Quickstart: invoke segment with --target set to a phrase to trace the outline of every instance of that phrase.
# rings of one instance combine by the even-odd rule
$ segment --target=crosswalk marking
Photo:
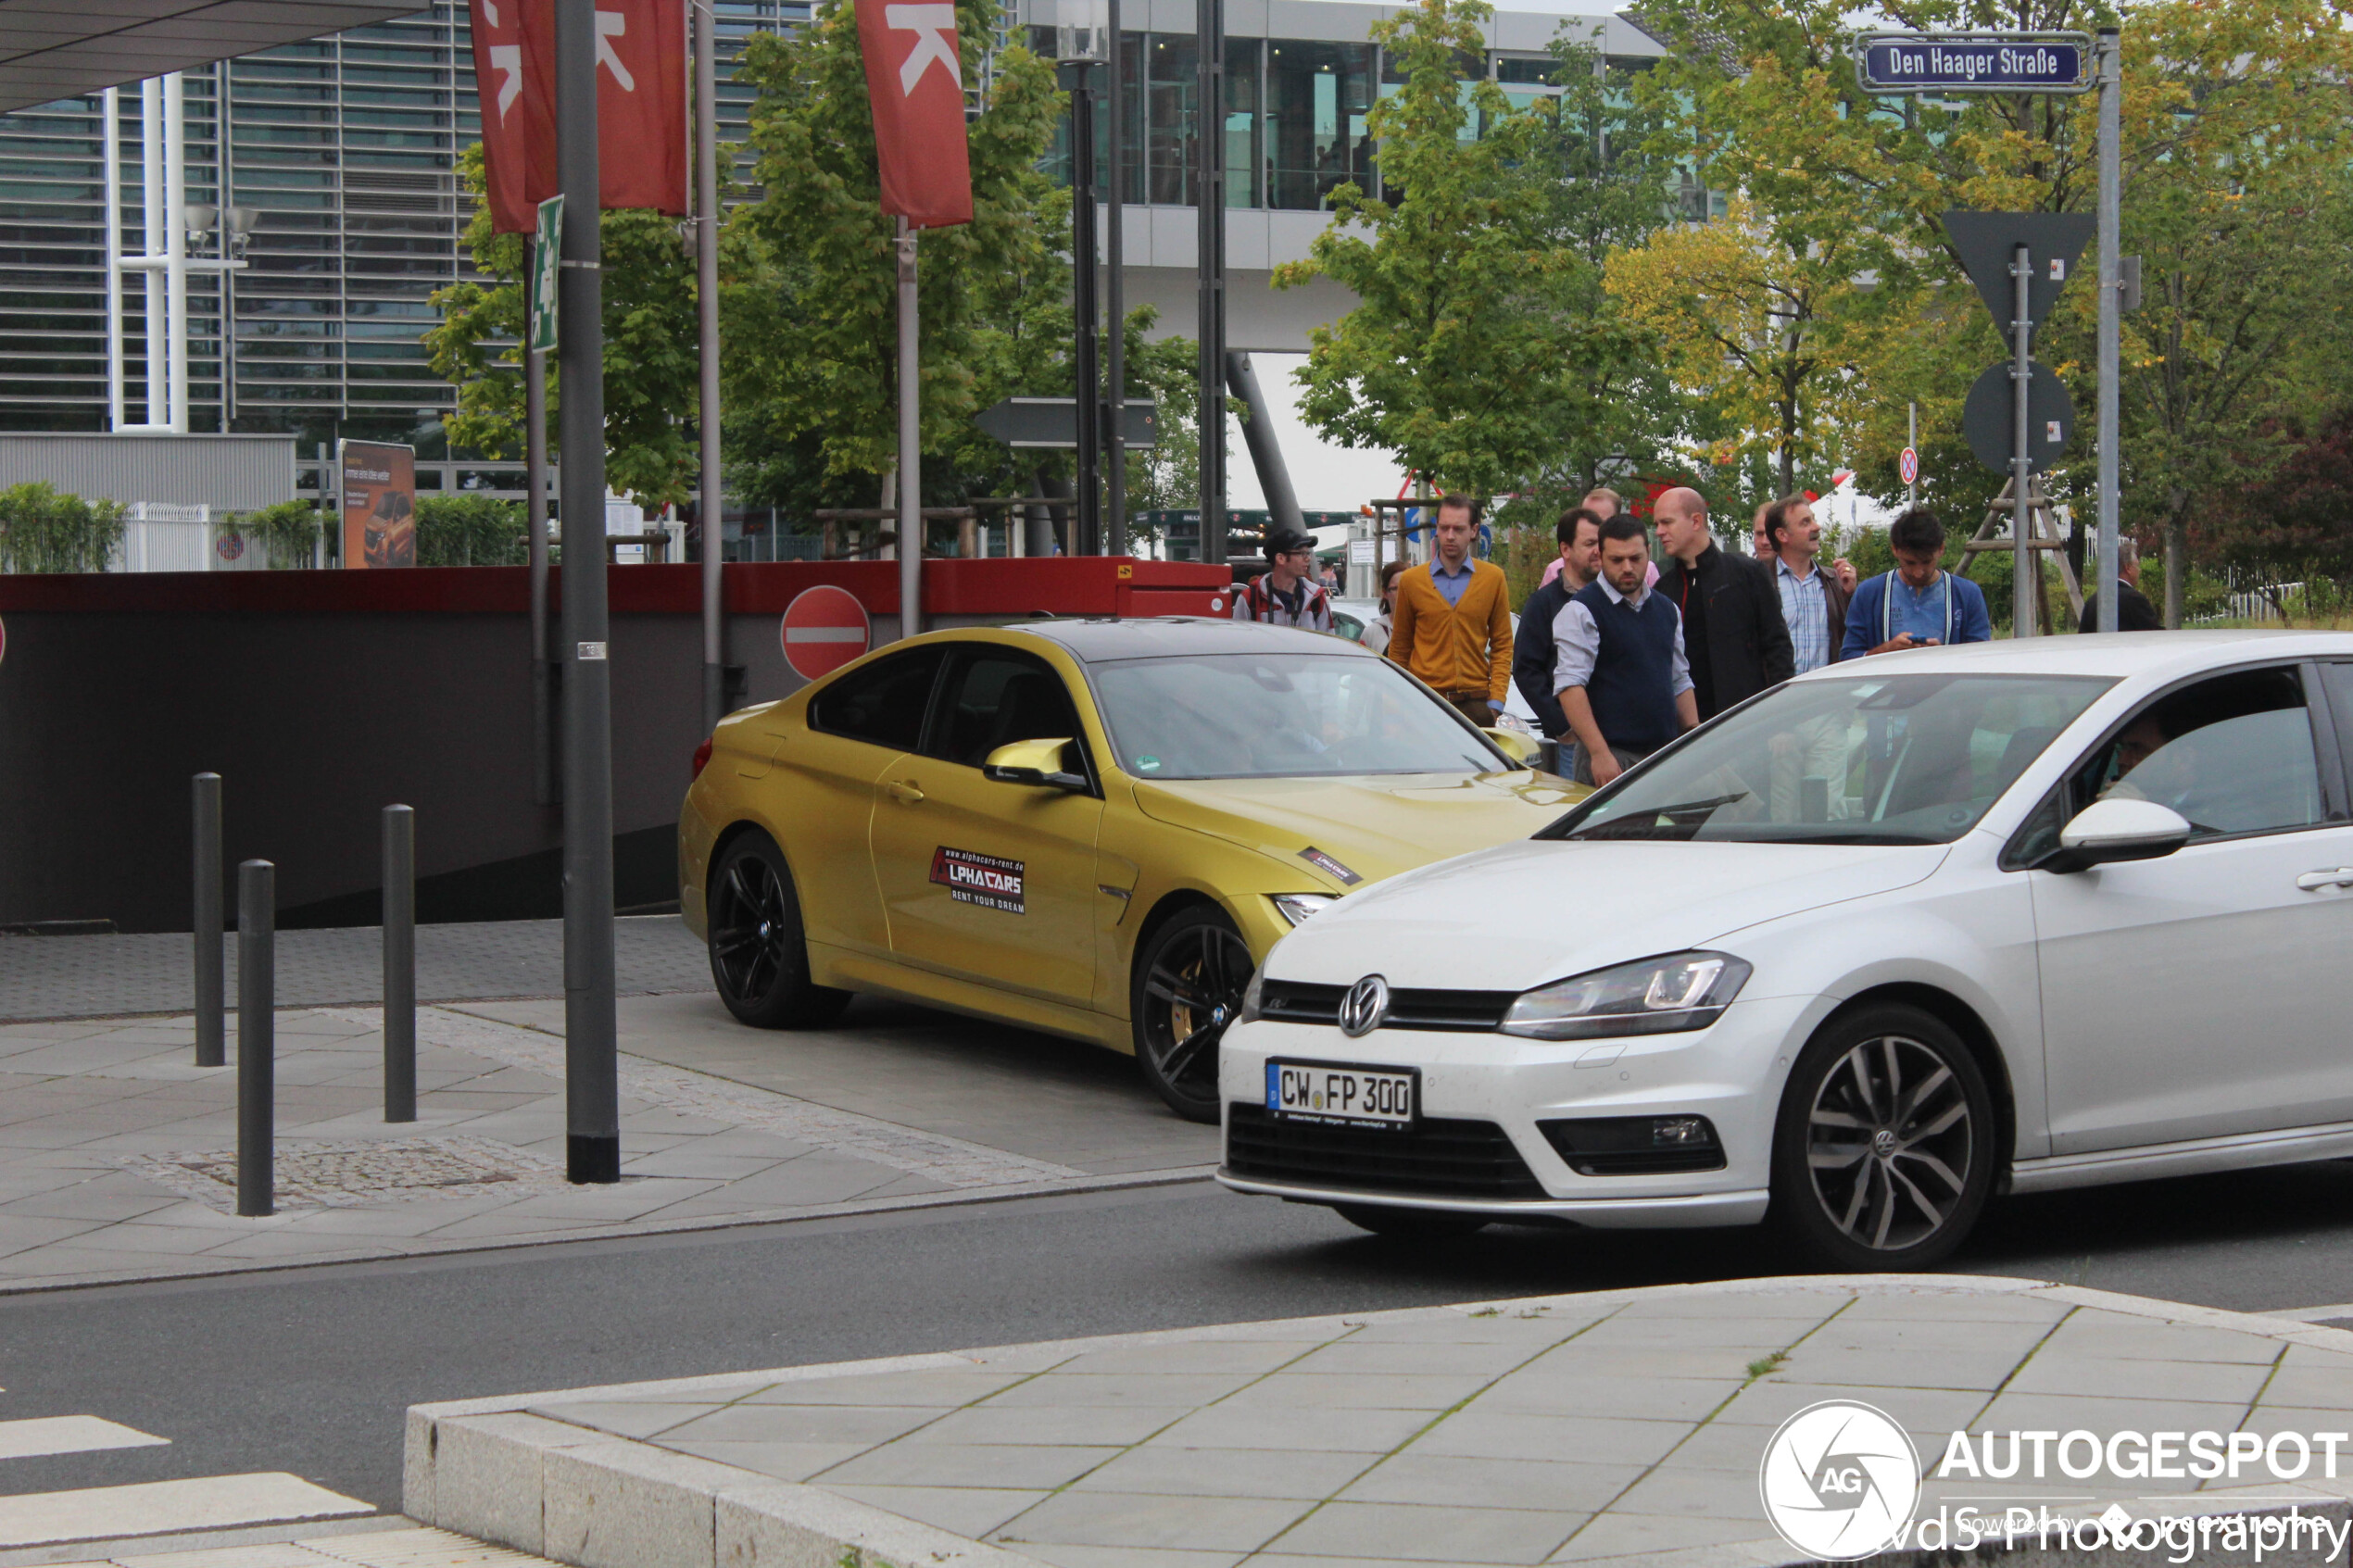
[[[170,1441],[93,1415],[77,1415],[0,1421],[0,1460],[150,1446],[167,1445]]]
[[[375,1513],[376,1508],[283,1473],[250,1473],[0,1498],[0,1548],[221,1528],[243,1524]]]

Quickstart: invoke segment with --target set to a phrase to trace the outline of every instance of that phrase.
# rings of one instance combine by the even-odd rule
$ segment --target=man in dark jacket
[[[2118,631],[2122,632],[2162,630],[2162,620],[2153,605],[2139,589],[2140,571],[2135,541],[2120,536],[2118,541]],[[2091,633],[2099,630],[2099,612],[2096,590],[2084,597],[2079,631]]]
[[[1705,499],[1688,487],[1665,491],[1654,504],[1654,518],[1662,550],[1672,558],[1660,577],[1658,591],[1680,609],[1699,716],[1703,721],[1794,674],[1793,648],[1774,579],[1760,561],[1723,552],[1710,534]]]
[[[1514,642],[1513,682],[1548,739],[1568,738],[1567,721],[1554,696],[1555,642],[1552,625],[1569,598],[1592,581],[1598,572],[1599,532],[1604,519],[1592,508],[1581,506],[1561,514],[1555,528],[1562,566],[1558,574],[1534,590],[1524,603]]]

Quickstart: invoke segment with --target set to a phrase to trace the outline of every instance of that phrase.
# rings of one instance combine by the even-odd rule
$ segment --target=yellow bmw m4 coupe
[[[1150,1084],[1180,1115],[1217,1120],[1217,1046],[1258,961],[1284,933],[1349,892],[1417,865],[1527,835],[1557,817],[1585,791],[1529,766],[1525,738],[1475,728],[1427,687],[1382,658],[1338,638],[1227,620],[1045,621],[936,632],[881,648],[785,699],[728,715],[705,745],[680,815],[680,883],[685,919],[706,939],[718,994],[739,1021],[772,1029],[830,1024],[854,992],[888,996],[1098,1043],[1136,1055]]]

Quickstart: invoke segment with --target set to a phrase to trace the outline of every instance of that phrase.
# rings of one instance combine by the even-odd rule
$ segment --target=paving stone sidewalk
[[[1806,1560],[1774,1535],[1760,1501],[1759,1461],[1781,1422],[1825,1399],[1861,1399],[1902,1423],[1931,1474],[1954,1431],[2343,1433],[2353,1400],[2353,1332],[2021,1280],[1862,1275],[1758,1281],[1265,1323],[419,1407],[409,1417],[407,1513],[585,1568],[679,1568],[849,1562],[1002,1568],[1373,1568],[1557,1563],[1738,1568]],[[2335,1467],[2284,1486],[2259,1470],[2232,1480],[1928,1479],[1919,1510],[2023,1506],[2087,1520],[2119,1506],[2134,1518],[2295,1508],[2343,1522],[2353,1486],[2353,1449]]]
[[[0,1291],[660,1231],[1168,1179],[1168,1174],[1105,1175],[625,1053],[619,1063],[624,1179],[611,1186],[572,1186],[564,1181],[563,1042],[556,1034],[443,1008],[419,1009],[418,1120],[408,1124],[383,1122],[381,1012],[370,1008],[294,1009],[276,1017],[277,1214],[262,1219],[235,1214],[235,1028],[232,1013],[230,1067],[195,1068],[190,1018],[0,1024]]]
[[[193,940],[186,934],[0,936],[0,1022],[168,1013],[192,1007]],[[420,925],[416,931],[418,997],[428,1001],[562,995],[562,925],[559,920]],[[290,1006],[373,1004],[382,1001],[382,933],[377,927],[281,931],[274,941],[278,1003]],[[623,996],[707,990],[711,982],[704,947],[674,915],[623,917],[614,922],[617,987]],[[233,998],[237,939],[233,931],[225,937],[225,972]]]

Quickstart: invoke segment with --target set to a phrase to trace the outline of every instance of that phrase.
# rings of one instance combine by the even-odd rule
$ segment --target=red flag
[[[526,69],[522,0],[470,0],[471,31],[487,177],[487,198],[497,232],[528,232],[534,228],[535,197],[529,194],[533,146],[552,149],[553,141],[547,104],[543,96],[544,74]],[[544,183],[553,185],[551,170]]]
[[[650,207],[673,216],[685,214],[686,180],[684,0],[601,0],[596,10],[599,185],[602,207]],[[554,10],[552,0],[469,0],[491,207],[497,232],[530,232],[535,226],[535,207],[558,190],[554,120]]]
[[[883,213],[905,217],[915,229],[969,223],[974,216],[955,6],[940,0],[856,0],[858,25],[877,144]]]

